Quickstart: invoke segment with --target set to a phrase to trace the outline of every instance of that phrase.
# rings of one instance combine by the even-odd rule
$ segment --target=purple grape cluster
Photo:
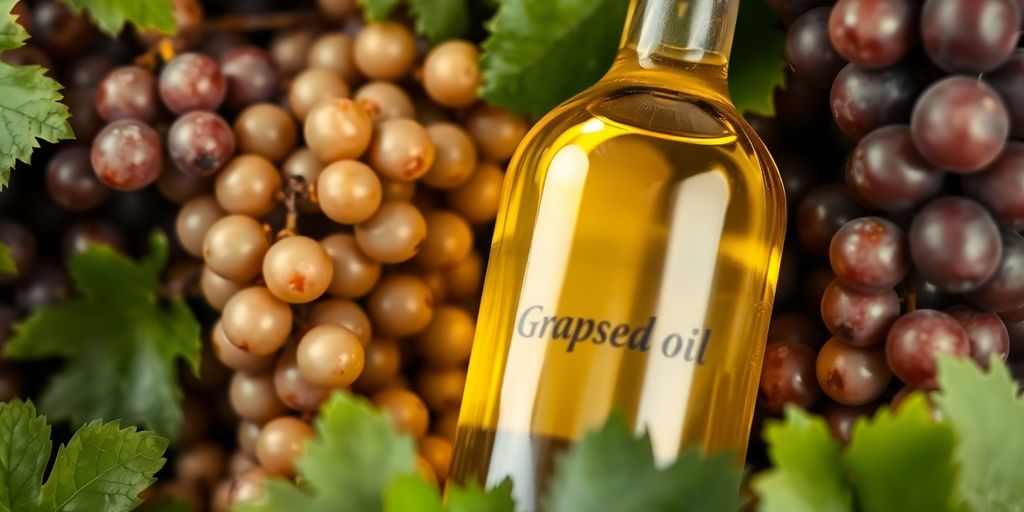
[[[1024,228],[1024,144],[1015,140],[1024,137],[1024,49],[1017,49],[1024,10],[1015,0],[855,0],[777,0],[771,3],[787,26],[786,57],[791,69],[785,88],[777,93],[777,119],[751,119],[776,156],[786,185],[795,228],[784,254],[776,307],[762,374],[761,410],[776,415],[788,403],[822,410],[837,437],[848,437],[850,420],[887,401],[895,404],[912,389],[935,389],[938,356],[971,357],[984,367],[994,356],[1015,368],[1024,351],[1024,238],[1017,232]]]

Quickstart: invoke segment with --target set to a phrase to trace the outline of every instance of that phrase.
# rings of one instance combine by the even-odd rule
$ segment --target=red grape
[[[145,123],[132,119],[124,119],[112,122],[100,132],[93,141],[91,160],[93,168],[100,181],[109,187],[124,191],[140,189],[155,181],[162,169],[163,161],[160,137],[155,130]]]
[[[932,169],[914,147],[909,127],[904,125],[893,125],[875,130],[860,141],[852,154],[846,169],[846,181],[848,186],[871,207],[887,211],[901,211],[910,209],[938,193],[943,186],[945,175]]]
[[[235,149],[235,138],[232,129],[223,118],[213,112],[193,111],[182,116],[172,125],[167,137],[168,154],[179,170],[198,176],[208,176],[221,169],[233,156]]]
[[[870,132],[885,125],[909,122],[915,98],[920,91],[914,76],[907,67],[897,66],[875,70],[863,68],[850,63],[840,71],[832,86],[830,94],[830,105],[834,121],[844,133],[854,139],[860,139]]]
[[[804,198],[800,204],[796,216],[797,229],[799,238],[805,248],[813,253],[826,254],[832,237],[838,229],[847,222],[862,215],[863,210],[850,193],[840,184],[827,184],[812,189]]]
[[[281,89],[281,77],[269,54],[261,48],[253,46],[244,46],[231,50],[220,59],[220,68],[228,83],[227,91],[226,104],[231,109],[239,110],[253,103],[266,102],[271,102],[275,100]]]
[[[942,289],[933,283],[928,281],[919,275],[915,274],[910,279],[913,285],[913,307],[910,309],[944,309],[953,305],[957,302],[956,297]]]
[[[819,7],[803,14],[795,21],[787,32],[784,49],[786,60],[797,75],[820,87],[828,87],[845,64],[845,60],[832,48],[828,33],[829,7]]]
[[[920,309],[900,317],[891,327],[885,344],[885,355],[891,369],[904,383],[915,387],[932,389],[936,387],[937,359],[939,354],[948,354],[959,357],[969,356],[970,344],[966,332],[953,316],[934,310]]]
[[[156,82],[151,72],[139,66],[126,66],[115,69],[106,75],[97,88],[95,98],[96,108],[102,118],[109,122],[122,119],[135,119],[151,123],[157,120],[158,112]]]
[[[1002,236],[1002,243],[1003,247],[1002,256],[997,270],[993,277],[976,289],[964,296],[967,301],[980,308],[993,312],[1000,312],[1016,309],[1024,306],[1024,237],[1014,231],[1003,231]]]
[[[832,282],[823,295],[821,305],[821,314],[823,322],[836,337],[849,344],[857,346],[870,346],[881,342],[885,337],[891,324],[899,317],[900,309],[899,298],[892,289],[876,293],[860,293],[843,286],[838,280]]]
[[[217,62],[210,57],[199,53],[185,53],[177,56],[167,63],[160,75],[159,92],[164,104],[172,111],[179,114],[193,110],[216,110],[222,103],[227,92],[227,81]]]
[[[955,73],[980,73],[990,71],[1006,61],[1015,47],[1021,25],[1020,9],[1015,0],[926,0],[921,15],[921,32],[925,51],[932,61],[947,71]]]
[[[915,39],[918,5],[911,0],[839,0],[832,9],[829,21],[829,35],[833,45],[838,53],[848,60],[862,67],[875,68],[887,67],[900,61],[907,54]]]
[[[50,160],[47,166],[47,188],[54,200],[63,207],[69,210],[78,211],[88,210],[97,206],[109,197],[110,191],[100,183],[93,171],[90,160],[90,149],[85,147],[76,145],[66,147],[58,151]]]
[[[1006,149],[990,167],[983,171],[963,177],[963,190],[970,196],[976,199],[986,207],[1000,223],[1015,230],[1024,230],[1024,143],[1011,141],[1006,145]]]
[[[814,404],[820,396],[821,391],[816,381],[815,372],[816,350],[809,346],[801,343],[787,341],[774,341],[767,344],[763,361],[760,384],[764,405],[773,412],[781,412],[787,404],[794,404],[806,408]]]
[[[832,239],[829,252],[830,263],[838,278],[851,289],[865,293],[880,292],[893,287],[901,281],[909,269],[909,260],[905,244],[905,236],[901,229],[888,220],[878,217],[862,217],[848,222],[839,229]]]
[[[834,338],[826,343],[820,350],[816,364],[816,373],[818,381],[823,390],[834,400],[845,405],[855,406],[867,404],[882,395],[888,386],[891,379],[892,373],[886,364],[885,355],[881,348],[869,347],[854,347]]]
[[[914,220],[910,232],[911,257],[918,272],[927,280],[952,293],[964,293],[978,288],[995,274],[999,266],[1002,248],[998,226],[985,209],[972,200],[958,197],[944,197],[933,200],[922,209]]]
[[[921,154],[934,165],[944,170],[967,173],[980,170],[994,161],[1002,151],[1009,133],[1009,115],[997,92],[981,81],[961,76],[954,76],[940,80],[929,87],[920,97],[913,110],[911,121],[911,130],[914,142]]]
[[[957,320],[966,333],[970,347],[970,356],[983,367],[987,368],[993,354],[997,355],[1001,361],[1006,361],[1010,347],[1010,338],[1006,327],[998,315],[977,310],[967,306],[960,305],[949,309],[945,312]]]
[[[842,443],[849,442],[855,422],[862,418],[872,416],[877,407],[873,404],[864,405],[855,407],[847,406],[837,403],[829,403],[822,412],[823,416],[833,437]]]

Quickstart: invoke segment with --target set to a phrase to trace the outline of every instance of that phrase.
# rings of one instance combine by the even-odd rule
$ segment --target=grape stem
[[[285,190],[281,192],[280,200],[283,202],[287,211],[286,216],[285,225],[277,234],[277,239],[281,239],[286,237],[295,235],[297,233],[298,209],[298,201],[301,199],[310,199],[314,194],[312,184],[307,182],[302,176],[290,176],[287,182]]]

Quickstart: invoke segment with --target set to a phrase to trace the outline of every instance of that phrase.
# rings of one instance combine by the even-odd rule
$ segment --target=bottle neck
[[[631,0],[616,66],[628,74],[630,69],[649,73],[662,70],[677,74],[681,71],[691,74],[699,74],[708,87],[720,92],[727,91],[726,78],[729,58],[740,0]]]

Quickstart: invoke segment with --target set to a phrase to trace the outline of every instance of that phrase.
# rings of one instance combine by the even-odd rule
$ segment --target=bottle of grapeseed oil
[[[633,0],[616,63],[600,82],[544,117],[524,140],[510,166],[493,243],[453,459],[453,479],[495,485],[511,476],[520,510],[538,510],[557,456],[584,433],[599,426],[616,410],[639,432],[649,431],[656,460],[669,464],[682,448],[695,445],[708,452],[732,451],[742,461],[749,433],[785,227],[785,200],[779,174],[764,145],[732,105],[727,90],[728,59],[739,1],[735,0]]]

